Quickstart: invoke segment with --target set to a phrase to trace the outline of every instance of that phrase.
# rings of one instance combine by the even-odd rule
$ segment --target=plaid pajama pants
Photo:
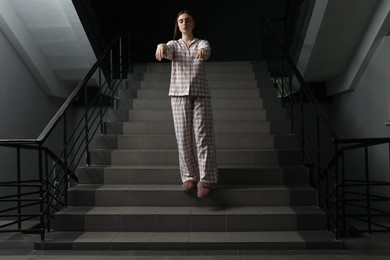
[[[174,122],[175,131],[178,147],[181,178],[183,182],[190,180],[206,183],[217,183],[218,179],[216,161],[216,149],[214,136],[213,117],[211,102],[211,98],[207,97],[189,96],[171,96],[171,104]],[[195,140],[197,156],[195,155],[194,142]]]

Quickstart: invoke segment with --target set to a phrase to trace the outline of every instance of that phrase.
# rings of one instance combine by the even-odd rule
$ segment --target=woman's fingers
[[[161,61],[164,55],[164,51],[160,48],[159,47],[156,51],[156,59],[160,61]]]
[[[201,49],[198,51],[197,58],[197,59],[201,59],[202,60],[206,58],[207,56],[207,51],[203,49]]]

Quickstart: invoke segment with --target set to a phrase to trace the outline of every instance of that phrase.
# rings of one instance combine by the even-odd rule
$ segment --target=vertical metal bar
[[[294,99],[290,98],[290,114],[291,116],[290,121],[290,125],[291,131],[293,134],[294,130],[294,115],[293,117],[294,107],[293,100]],[[290,62],[289,64],[289,79],[290,91],[290,95],[293,95],[293,75],[292,66]]]
[[[45,233],[44,224],[45,226],[44,219],[44,203],[43,199],[44,195],[43,190],[43,165],[42,159],[43,161],[42,154],[42,145],[43,144],[39,143],[38,152],[38,162],[39,166],[38,170],[39,174],[39,181],[40,185],[39,192],[40,197],[39,201],[40,209],[40,226],[41,240],[43,241],[45,238]]]
[[[366,146],[364,147],[365,157],[365,173],[366,191],[366,203],[367,215],[368,231],[370,235],[372,232],[371,213],[371,202],[370,185],[369,168],[369,164],[368,159],[369,161],[368,154],[368,146]]]
[[[20,231],[22,222],[21,217],[22,210],[21,199],[21,162],[20,147],[17,147],[17,151],[16,149],[17,155],[17,160],[16,164],[17,168],[17,184],[18,182],[17,191],[17,203],[18,221],[17,219],[18,224],[18,228]]]
[[[282,54],[283,50],[280,48],[279,47],[280,51],[280,55],[279,59],[280,57],[279,63],[280,61],[280,70],[278,74],[279,78],[279,79],[281,83],[279,87],[281,87],[282,91],[282,100],[284,100],[283,104],[284,103],[285,105],[286,96],[284,84],[283,77],[283,52]]]
[[[346,229],[346,195],[345,190],[346,180],[345,171],[346,173],[345,166],[345,157],[343,152],[342,162],[341,183],[340,182],[341,187],[341,191],[342,215],[343,231],[347,230]]]
[[[110,62],[109,60],[110,64],[110,86],[109,84],[110,88],[110,94],[111,106],[114,106],[114,101],[112,97],[113,97],[113,82],[114,76],[113,72],[114,74],[113,59],[113,53],[114,45],[110,50]]]
[[[331,213],[330,215],[331,209],[330,211],[329,195],[330,197],[329,190],[329,176],[330,172],[327,170],[326,169],[325,180],[325,191],[324,189],[325,195],[325,204],[327,216],[327,226],[328,230],[331,230],[331,225],[330,221]]]
[[[104,127],[103,116],[103,112],[102,95],[103,88],[102,83],[102,69],[99,67],[99,86],[99,94],[98,98],[99,106],[100,124],[100,130],[101,134],[104,134],[105,132]]]
[[[133,72],[133,68],[131,56],[131,38],[132,40],[131,35],[131,31],[128,27],[127,32],[128,40],[127,38],[128,49],[127,47],[128,53],[127,57],[128,59],[127,58],[128,65],[128,72],[126,73]]]
[[[299,94],[300,109],[301,129],[302,145],[301,143],[302,151],[302,162],[305,163],[305,138],[304,121],[304,108],[303,95],[303,91],[299,91],[300,95]]]
[[[265,43],[266,45],[265,38],[265,25],[264,27],[265,22],[264,17],[262,20],[261,18],[260,24],[261,28],[261,32],[259,33],[261,33],[262,45],[262,53],[263,57],[267,62],[267,58],[265,50]]]
[[[336,144],[336,150],[335,169],[335,174],[333,184],[334,199],[333,197],[335,207],[334,212],[335,219],[334,222],[334,229],[337,239],[339,235],[338,222],[338,217],[339,219],[338,212],[338,204],[339,206],[338,197],[338,188],[337,184],[339,172],[339,169],[338,148]],[[342,156],[344,156],[342,151]]]
[[[68,148],[67,130],[67,112],[65,112],[63,117],[64,119],[64,137],[63,135],[64,141],[64,155],[63,164],[65,165],[61,165],[60,170],[62,169],[66,169],[68,168],[68,151],[67,146]],[[65,193],[64,198],[66,205],[67,203],[67,193]],[[57,178],[58,174],[56,171],[54,174],[55,181]],[[67,174],[66,171],[67,170],[64,170],[64,173]],[[53,168],[55,167],[58,165],[54,165]],[[68,175],[67,178],[70,178]],[[65,184],[68,185],[69,185],[69,183]]]
[[[65,165],[67,165],[68,155],[67,146],[68,148],[67,131],[67,112],[65,112],[63,116],[64,124],[64,132],[63,136],[64,150],[64,156],[63,160]],[[56,173],[55,176],[54,174],[55,178],[56,178]]]
[[[121,85],[120,89],[122,89],[122,85],[123,75],[122,76],[123,70],[123,62],[122,58],[123,59],[122,55],[123,49],[122,51],[123,45],[123,35],[121,35],[119,39],[119,65],[120,79]]]
[[[320,120],[318,116],[316,116],[316,131],[317,149],[317,176],[314,177],[316,177],[315,180],[318,180],[322,171],[321,168],[321,153],[320,155],[321,144],[320,137],[321,139],[320,124]],[[319,201],[322,201],[321,186],[321,182],[319,181],[315,181],[315,182],[317,189],[318,197]]]
[[[85,129],[85,142],[86,150],[85,148],[86,156],[86,164],[87,166],[90,165],[89,145],[89,127],[88,122],[89,124],[88,115],[88,99],[87,84],[86,84],[82,87],[84,87],[84,104],[85,102],[84,111]]]
[[[284,33],[284,43],[287,50],[288,47],[288,39],[289,31],[288,33],[289,24],[289,20],[291,17],[291,5],[290,3],[289,8],[286,13],[287,17],[285,17],[284,22],[284,29],[283,27]],[[291,1],[290,2],[291,4]]]
[[[46,197],[45,195],[46,201],[46,205],[47,209],[45,212],[45,215],[46,213],[48,223],[47,228],[47,232],[51,231],[50,230],[51,217],[50,214],[50,194],[50,188],[48,176],[49,169],[48,168],[48,156],[46,152],[45,153],[45,175]],[[56,178],[56,174],[54,174],[54,178]],[[54,196],[55,196],[54,192],[53,195]],[[46,212],[47,211],[47,214]]]

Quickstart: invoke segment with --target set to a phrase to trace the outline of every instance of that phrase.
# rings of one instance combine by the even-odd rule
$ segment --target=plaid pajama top
[[[205,69],[203,61],[208,59],[210,56],[211,49],[208,41],[194,38],[189,47],[188,48],[182,39],[169,41],[166,45],[166,53],[165,58],[172,60],[171,69],[171,79],[170,83],[169,96],[199,96],[210,97],[210,93],[206,77]],[[196,59],[198,51],[203,48],[207,51],[207,56],[205,60]]]

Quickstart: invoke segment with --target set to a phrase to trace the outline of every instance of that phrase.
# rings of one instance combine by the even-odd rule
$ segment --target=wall
[[[50,98],[44,94],[34,78],[23,62],[0,30],[0,58],[2,61],[0,64],[0,119],[2,124],[6,122],[6,127],[0,127],[0,138],[36,138],[43,129],[47,122],[54,114],[63,100]]]
[[[390,82],[388,72],[390,68],[390,41],[389,37],[385,37],[381,42],[379,46],[363,74],[354,91],[348,92],[334,96],[334,105],[332,115],[333,121],[335,124],[339,138],[360,138],[383,137],[389,137],[390,133],[390,127],[385,125],[389,118],[388,109],[390,102]],[[368,149],[370,162],[369,167],[371,180],[390,181],[389,168],[389,145],[381,145]],[[362,177],[364,174],[364,150],[360,149],[358,152],[348,153],[349,162],[347,166],[349,177],[353,178]],[[373,188],[384,195],[390,196],[390,187],[377,187]]]
[[[63,102],[63,100],[47,96],[38,85],[35,79],[9,42],[2,31],[0,30],[0,67],[0,121],[2,126],[0,128],[0,139],[19,138],[37,138],[41,132]],[[16,164],[15,149],[0,147],[0,181],[10,181],[16,179]],[[28,152],[23,152],[21,156],[28,161],[21,167],[23,172],[27,178],[36,172],[36,165],[37,157],[36,153]],[[0,195],[8,190],[1,188]]]
[[[204,38],[209,40],[212,50],[211,61],[262,60],[261,33],[260,27],[262,18],[279,18],[284,16],[287,0],[258,1],[248,0],[242,0],[238,3],[234,2],[223,2],[203,0],[193,1],[156,1],[152,3],[148,1],[140,1],[136,2],[126,1],[86,0],[72,0],[78,13],[82,15],[81,20],[92,43],[101,39],[92,36],[96,34],[96,26],[100,27],[101,34],[109,38],[115,30],[125,23],[130,22],[132,31],[131,35],[133,52],[132,60],[138,62],[146,62],[155,61],[155,53],[156,45],[161,42],[166,42],[172,39],[176,15],[181,10],[190,10],[196,21],[195,31],[198,38]],[[94,25],[94,29],[89,25]]]

